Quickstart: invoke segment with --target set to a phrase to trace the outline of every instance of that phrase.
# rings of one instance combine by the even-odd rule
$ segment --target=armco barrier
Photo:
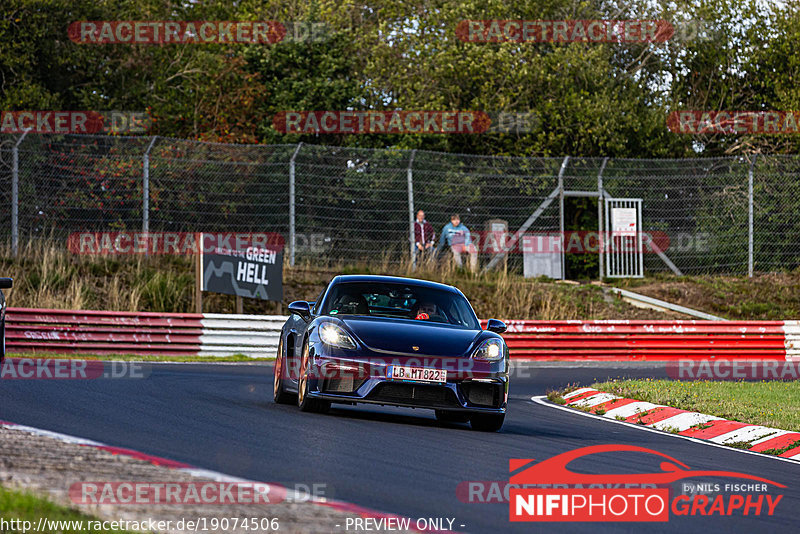
[[[512,356],[529,359],[556,360],[655,360],[717,358],[729,358],[782,360],[800,356],[800,328],[797,321],[745,321],[617,320],[515,321],[507,321],[508,329],[505,337]]]
[[[286,316],[272,315],[266,316],[254,315],[214,314],[206,313],[201,320],[203,326],[203,333],[200,338],[200,356],[223,356],[237,354],[243,354],[253,357],[275,357],[279,341],[281,327],[289,317]]]
[[[288,317],[281,316],[116,312],[8,308],[6,319],[7,351],[12,352],[57,352],[61,353],[225,356],[243,354],[253,357],[273,357],[276,353],[280,328]],[[702,358],[800,359],[800,321],[690,321],[564,320],[560,321],[510,320],[505,336],[513,358],[541,360],[658,360]]]
[[[253,357],[273,357],[276,353],[280,328],[286,320],[286,316],[267,316],[212,314],[83,311],[43,309],[8,308],[6,318],[7,352],[46,352],[106,354],[229,356],[235,354],[243,354]]]

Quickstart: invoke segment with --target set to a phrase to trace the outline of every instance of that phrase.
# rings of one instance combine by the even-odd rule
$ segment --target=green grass
[[[63,241],[38,239],[21,244],[19,255],[14,257],[8,244],[0,241],[0,276],[9,276],[15,279],[13,288],[5,291],[8,307],[18,307],[122,311],[191,312],[195,310],[194,296],[195,264],[193,257],[156,255],[147,257],[76,256],[67,251]],[[360,264],[339,263],[324,265],[300,262],[294,267],[284,264],[283,299],[281,303],[244,299],[244,312],[252,314],[284,314],[289,303],[295,300],[314,300],[334,275],[343,273],[385,274],[417,277],[458,286],[470,300],[480,318],[595,319],[626,319],[664,317],[658,312],[638,309],[606,295],[599,286],[587,284],[578,285],[558,283],[541,278],[528,280],[522,277],[519,267],[479,274],[455,268],[446,262],[414,271],[406,263],[391,263],[385,258],[373,258]],[[234,296],[205,292],[202,306],[205,312],[233,313],[236,308]]]
[[[13,256],[8,242],[0,241],[0,276],[15,277],[14,288],[5,292],[11,307],[170,312],[194,312],[194,258],[186,256],[77,256],[67,252],[64,241],[37,239],[21,243],[19,257]],[[412,272],[407,264],[389,262],[388,257],[376,257],[357,264],[332,263],[326,264],[299,262],[294,268],[285,263],[283,284],[284,296],[282,303],[244,299],[244,313],[270,314],[285,313],[287,304],[294,300],[313,300],[335,274],[388,274],[423,278],[457,286],[464,292],[481,318],[576,319],[635,319],[670,318],[656,311],[637,309],[605,294],[600,287],[588,284],[577,285],[558,283],[544,278],[526,279],[521,276],[519,262],[514,262],[507,270],[476,274],[454,268],[445,262]],[[754,277],[701,275],[680,277],[665,273],[648,273],[644,279],[608,279],[607,283],[729,319],[763,320],[780,319],[800,319],[800,273],[799,269],[791,272],[759,273]],[[207,292],[204,296],[204,312],[232,313],[235,309],[235,297]]]
[[[65,534],[72,533],[101,532],[106,533],[110,532],[125,533],[129,531],[115,530],[101,530],[89,529],[87,521],[99,521],[96,517],[84,514],[76,510],[53,503],[45,499],[23,492],[0,487],[0,517],[7,521],[15,519],[22,521],[28,521],[33,525],[29,528],[36,528],[41,517],[51,521],[83,521],[84,529],[77,529],[65,528],[57,531]],[[22,532],[22,529],[5,529],[1,532]],[[45,530],[49,532],[55,532],[55,530]]]
[[[745,276],[719,276],[703,275],[678,277],[668,273],[649,274],[643,279],[608,280],[609,284],[629,289],[642,294],[716,315],[733,320],[783,320],[800,318],[800,269],[792,271],[769,273],[757,273],[752,279]]]
[[[225,362],[243,362],[260,364],[273,362],[273,358],[251,358],[242,354],[223,357],[179,356],[140,355],[128,354],[101,355],[70,353],[50,353],[40,352],[38,353],[7,353],[7,358],[37,358],[60,359],[100,360],[107,361],[134,361],[157,362],[204,362],[208,363]]]
[[[727,419],[792,431],[800,431],[800,405],[797,401],[800,396],[800,381],[772,381],[750,382],[722,381],[681,381],[643,379],[603,382],[592,384],[593,388],[625,397],[713,415]]]

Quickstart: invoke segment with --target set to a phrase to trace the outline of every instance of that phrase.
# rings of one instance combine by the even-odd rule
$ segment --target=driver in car
[[[415,307],[415,312],[412,314],[416,320],[430,320],[433,315],[439,317],[440,315],[438,308],[435,303],[429,302],[419,302]]]

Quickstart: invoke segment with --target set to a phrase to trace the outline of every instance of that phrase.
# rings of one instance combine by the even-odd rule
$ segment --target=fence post
[[[603,173],[609,159],[608,157],[605,157],[601,165],[597,178],[598,191],[599,195],[598,200],[598,220],[599,242],[599,278],[601,281],[604,277],[604,264],[605,242],[605,235],[603,223],[603,204],[604,200],[603,179]]]
[[[304,142],[299,142],[290,160],[289,167],[289,233],[290,255],[290,266],[295,266],[296,235],[295,204],[295,160]]]
[[[19,164],[18,147],[31,129],[26,129],[15,144],[12,150],[12,182],[11,215],[12,251],[12,255],[16,258],[18,253],[19,231],[18,213],[19,203]]]
[[[558,176],[559,204],[559,222],[561,254],[561,278],[563,281],[566,277],[565,254],[564,248],[565,243],[564,238],[565,225],[564,214],[564,183],[563,176],[571,156],[565,156],[559,171]]]
[[[413,170],[412,170],[416,149],[413,149],[411,153],[409,163],[407,169],[408,208],[409,214],[409,232],[410,254],[412,270],[416,270],[416,251],[415,242],[414,219],[414,208],[413,185]]]
[[[757,158],[757,154],[754,154],[751,159],[748,176],[748,277],[753,277],[754,265],[754,191],[754,166]]]
[[[150,187],[149,172],[150,168],[149,161],[149,154],[157,139],[157,136],[153,136],[149,145],[143,156],[143,205],[142,230],[145,234],[149,232],[149,205]]]

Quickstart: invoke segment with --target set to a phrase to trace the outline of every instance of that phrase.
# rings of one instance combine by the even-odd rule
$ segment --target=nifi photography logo
[[[768,487],[785,488],[782,484],[760,477],[734,471],[696,470],[672,457],[657,451],[637,446],[609,444],[576,449],[539,462],[532,459],[513,459],[509,461],[510,479],[509,505],[511,522],[668,522],[671,514],[677,516],[750,516],[773,515],[784,495],[768,493]],[[641,458],[642,454],[655,455],[660,462],[660,471],[645,473],[607,474],[588,474],[569,470],[568,464],[577,461],[585,466],[587,457],[602,453],[634,453]],[[727,483],[706,483],[706,479],[727,479]],[[744,479],[748,483],[732,483],[731,479]],[[676,491],[676,482],[681,490]]]

